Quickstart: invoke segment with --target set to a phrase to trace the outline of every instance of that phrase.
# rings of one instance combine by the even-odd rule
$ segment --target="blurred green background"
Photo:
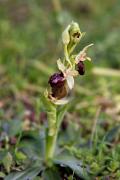
[[[58,58],[63,56],[63,52],[61,40],[61,33],[66,26],[73,20],[78,22],[82,31],[86,31],[86,35],[82,40],[76,51],[77,52],[89,43],[94,43],[94,45],[89,52],[89,54],[93,59],[92,64],[87,64],[86,76],[78,78],[75,92],[79,98],[75,100],[74,108],[70,110],[83,114],[82,107],[87,108],[83,110],[88,117],[90,112],[94,116],[96,109],[96,99],[100,97],[104,97],[110,100],[112,100],[118,103],[120,98],[119,95],[120,90],[119,81],[120,73],[119,75],[120,62],[119,58],[120,48],[120,34],[119,36],[120,28],[120,0],[76,0],[72,1],[68,0],[44,0],[46,1],[38,0],[0,0],[0,89],[1,107],[6,106],[1,111],[1,118],[4,119],[17,116],[21,113],[21,108],[23,111],[23,107],[21,104],[21,100],[25,97],[32,101],[36,107],[36,101],[39,101],[39,92],[46,88],[49,76],[56,70],[56,61]],[[106,76],[100,69],[100,75],[90,73],[96,67],[110,68],[109,69]],[[9,115],[7,116],[8,111]]]
[[[40,100],[40,93],[44,91],[48,86],[48,80],[51,74],[57,71],[56,62],[58,58],[63,57],[63,50],[61,38],[61,33],[72,20],[76,21],[80,26],[82,32],[86,32],[85,36],[75,50],[76,54],[85,46],[94,42],[94,46],[90,48],[88,55],[92,58],[92,62],[86,62],[86,72],[84,76],[79,76],[76,80],[73,96],[74,96],[62,124],[58,139],[58,143],[62,149],[63,147],[69,150],[69,151],[84,162],[84,165],[89,165],[94,176],[101,171],[101,176],[108,175],[104,178],[120,179],[120,134],[119,130],[120,124],[120,0],[33,0],[0,0],[0,146],[1,152],[7,150],[11,152],[14,149],[18,149],[18,145],[24,149],[28,157],[39,156],[43,148],[41,144],[42,130],[47,126],[45,110]],[[9,165],[18,167],[19,164],[8,162],[8,158],[3,168],[0,164],[0,171],[6,172],[5,167]],[[89,144],[94,140],[95,144],[92,151],[90,151]],[[28,132],[28,138],[24,143],[24,135]],[[0,163],[4,155],[0,153]],[[28,139],[30,134],[35,139]],[[15,162],[18,162],[16,155]],[[21,134],[23,134],[23,140],[22,138]],[[16,144],[16,137],[18,140]],[[16,169],[10,169],[14,171]]]

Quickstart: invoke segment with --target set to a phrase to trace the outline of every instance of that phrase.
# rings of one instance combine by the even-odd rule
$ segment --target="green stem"
[[[50,159],[52,159],[53,158],[55,150],[56,145],[57,133],[57,129],[55,133],[53,136],[49,136],[48,134],[46,141],[46,154],[45,159],[47,163]]]
[[[67,49],[67,45],[65,43],[64,48],[64,53],[66,61],[68,62],[70,66],[72,66],[71,62],[69,58],[68,50]],[[65,63],[65,62],[64,61],[64,63]]]
[[[46,134],[46,145],[45,160],[47,164],[51,158],[52,159],[53,158],[56,144],[57,134],[57,108],[58,107],[54,106],[49,110],[51,111],[47,112],[48,116],[48,128]]]
[[[53,159],[56,146],[56,142],[58,133],[60,126],[62,120],[65,112],[66,110],[66,106],[61,107],[63,108],[58,108],[58,106],[52,103],[47,96],[48,95],[42,95],[41,93],[41,99],[46,109],[48,120],[48,127],[46,131],[46,135],[45,140],[46,140],[45,145],[45,162],[47,166],[51,166],[51,162],[52,162],[51,160]]]

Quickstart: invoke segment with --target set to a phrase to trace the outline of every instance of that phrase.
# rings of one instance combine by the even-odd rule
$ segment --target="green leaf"
[[[28,136],[26,135],[23,140],[21,140],[19,147],[21,151],[25,153],[27,156],[27,157],[31,159],[32,158],[42,158],[44,157],[45,147],[45,133],[44,129],[40,129],[40,132],[32,135],[30,136]]]
[[[87,168],[83,167],[85,168],[82,167],[82,162],[79,160],[78,160],[75,158],[71,156],[63,155],[65,156],[61,155],[55,158],[54,159],[54,163],[58,165],[70,168],[75,174],[81,178],[88,179],[87,172]]]
[[[8,173],[10,172],[10,170],[13,160],[12,155],[8,152],[2,161],[5,168]]]
[[[58,173],[57,169],[52,170],[54,169],[48,169],[44,171],[46,172],[43,173],[43,176],[44,180],[57,180],[55,179],[60,180],[61,180],[61,178],[59,172]]]
[[[32,166],[28,168],[23,171],[19,172],[14,172],[5,177],[5,180],[29,180],[27,179],[31,180],[35,177],[41,172],[42,168],[42,166],[41,166],[37,164],[37,165]]]
[[[20,133],[22,129],[22,121],[18,120],[12,120],[9,122],[8,129],[8,134],[11,138],[12,137]]]
[[[63,105],[65,106],[59,107],[57,114],[57,122],[58,128],[60,126],[66,112],[68,108],[68,105]]]

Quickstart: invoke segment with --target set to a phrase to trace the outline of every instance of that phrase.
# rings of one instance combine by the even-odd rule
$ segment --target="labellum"
[[[67,90],[66,81],[64,77],[63,73],[56,73],[52,75],[49,80],[49,83],[52,89],[52,95],[51,93],[52,97],[59,99],[64,98],[67,94]]]

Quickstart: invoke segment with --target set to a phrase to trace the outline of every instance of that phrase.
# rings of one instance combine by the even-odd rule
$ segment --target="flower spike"
[[[63,60],[59,59],[57,60],[57,64],[59,72],[55,73],[50,77],[48,82],[51,87],[51,91],[48,96],[52,103],[59,105],[68,103],[71,98],[68,98],[68,95],[72,93],[71,92],[74,87],[74,77],[78,75],[78,74],[83,75],[84,75],[85,71],[85,68],[84,61],[87,60],[91,61],[90,57],[88,57],[86,51],[87,51],[89,47],[93,46],[93,44],[90,44],[85,47],[76,55],[71,55],[71,54],[76,46],[80,40],[85,34],[86,33],[81,33],[78,23],[72,21],[72,23],[68,25],[66,29],[63,31],[62,36],[62,40],[64,48],[64,58]],[[77,65],[77,70],[76,68]]]

